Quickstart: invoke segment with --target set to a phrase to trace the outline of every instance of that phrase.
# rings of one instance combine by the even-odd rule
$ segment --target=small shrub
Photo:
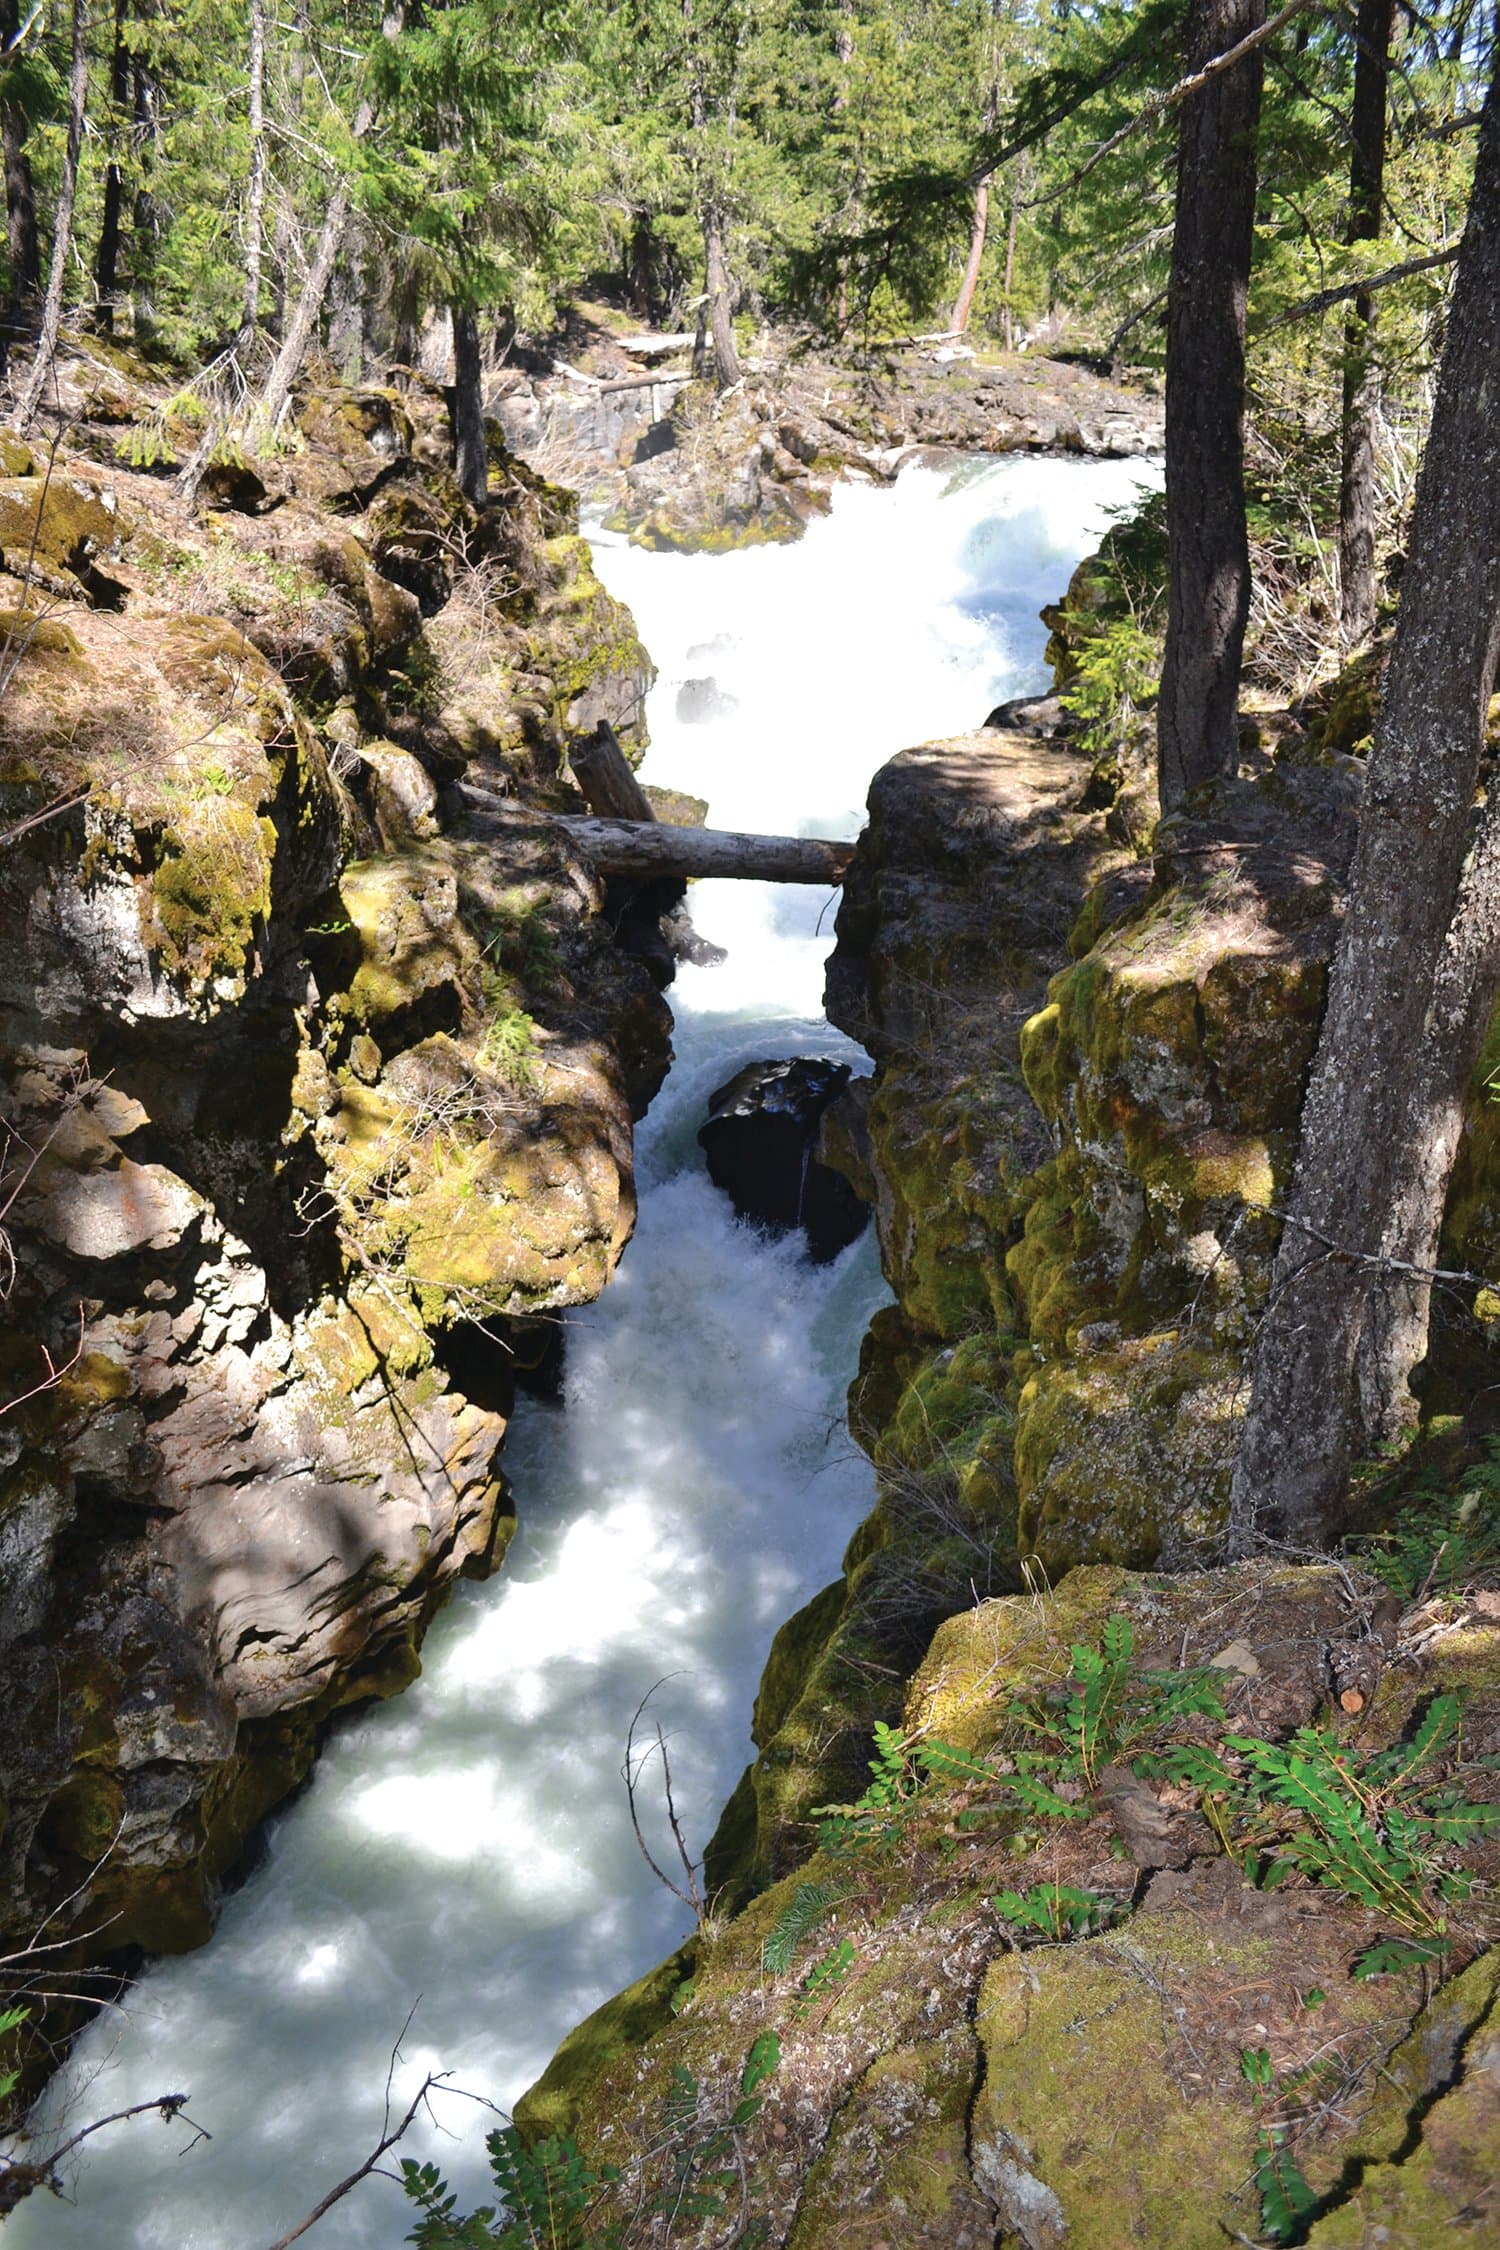
[[[502,1008],[493,1016],[482,1037],[476,1058],[481,1068],[519,1088],[535,1085],[539,1069],[539,1057],[534,1019],[523,1009],[511,1006]]]
[[[1074,674],[1059,698],[1064,708],[1082,722],[1077,731],[1078,744],[1089,755],[1098,759],[1117,749],[1126,737],[1137,707],[1155,693],[1161,661],[1155,640],[1141,629],[1132,615],[1110,620],[1080,640],[1076,653]]]

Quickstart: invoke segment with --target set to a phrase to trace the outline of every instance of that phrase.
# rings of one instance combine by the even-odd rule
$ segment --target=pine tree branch
[[[1459,257],[1461,244],[1456,243],[1443,250],[1402,262],[1375,274],[1317,292],[1271,318],[1254,324],[1252,333],[1257,336],[1267,334],[1305,318],[1314,316],[1366,293],[1385,288],[1410,277],[1454,263]]]
[[[1038,209],[1071,193],[1135,133],[1156,123],[1271,38],[1296,16],[1319,4],[1319,0],[1289,0],[1287,5],[1246,37],[1164,91],[1148,99],[1129,121],[1101,144],[1066,180],[1023,205],[1027,209]]]

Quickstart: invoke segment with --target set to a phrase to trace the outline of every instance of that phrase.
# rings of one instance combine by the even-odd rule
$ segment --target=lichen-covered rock
[[[1376,1588],[1339,1569],[1260,1564],[1168,1579],[1101,1567],[1075,1569],[1054,1592],[981,1602],[942,1626],[910,1689],[904,1741],[947,1752],[934,1781],[868,1800],[863,1818],[829,1822],[820,1849],[727,1922],[719,1914],[679,1954],[573,2034],[516,2115],[528,2136],[571,2131],[589,2162],[620,2167],[598,2217],[649,2206],[715,2134],[731,2129],[739,2223],[795,2250],[902,2243],[1105,2250],[1126,2242],[1191,2250],[1219,2238],[1261,2239],[1268,2147],[1315,2199],[1310,2241],[1426,2243],[1488,2211],[1496,2119],[1493,1920],[1484,1909],[1455,1919],[1455,1973],[1436,1985],[1418,1964],[1377,1978],[1350,1972],[1385,1924],[1348,1886],[1297,1879],[1259,1888],[1202,1818],[1183,1852],[1152,1853],[1120,1812],[1117,1784],[1064,1783],[1073,1818],[1038,1816],[1005,1801],[1016,1743],[1015,1699],[1064,1712],[1058,1686],[1113,1619],[1131,1622],[1141,1678],[1198,1666],[1222,1678],[1223,1717],[1183,1725],[1280,1739],[1314,1719],[1333,1731],[1350,1766],[1409,1734],[1415,1712],[1461,1680],[1486,1682],[1465,1757],[1471,1781],[1495,1742],[1500,1632],[1454,1603],[1442,1635],[1385,1644],[1398,1692],[1350,1717],[1332,1696],[1340,1650],[1368,1639]],[[1105,1926],[1039,1943],[999,1894],[1033,1886],[1039,1896],[1093,1895]],[[695,2245],[721,2240],[730,2212],[708,2198],[672,2234]],[[772,1658],[762,1696],[777,1707],[798,1692],[789,1646]],[[747,2059],[770,2054],[759,2103],[739,2108]]]
[[[325,390],[309,404],[307,449],[265,469],[284,496],[265,520],[228,511],[195,520],[127,470],[106,489],[57,464],[41,531],[57,541],[56,631],[13,640],[0,746],[0,907],[9,943],[0,962],[0,1173],[9,1297],[0,1362],[0,1672],[0,1951],[47,1925],[70,1991],[107,1965],[204,1940],[224,1882],[267,1810],[306,1773],[330,1713],[410,1680],[425,1627],[457,1575],[494,1568],[512,1525],[499,1458],[513,1380],[505,1323],[591,1300],[607,1280],[633,1223],[631,1126],[667,1067],[669,1018],[651,977],[613,942],[598,878],[532,809],[559,797],[564,722],[589,680],[638,678],[644,662],[626,613],[603,600],[563,499],[515,464],[485,527],[418,458],[442,401]],[[488,818],[447,788],[465,764],[445,715],[461,707],[464,634],[481,636],[493,727],[480,749]],[[9,467],[20,526],[30,538],[40,481],[17,455]],[[46,2041],[70,2028],[63,2004],[32,2028]]]

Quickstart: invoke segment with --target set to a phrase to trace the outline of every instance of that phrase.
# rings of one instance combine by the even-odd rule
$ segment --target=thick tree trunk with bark
[[[1250,589],[1243,464],[1244,356],[1246,301],[1252,251],[1263,62],[1260,47],[1182,101],[1179,112],[1178,170],[1167,326],[1166,391],[1166,476],[1169,571],[1168,621],[1158,714],[1159,775],[1163,810],[1173,810],[1191,787],[1236,769],[1239,672]],[[1264,0],[1193,0],[1189,21],[1189,67],[1195,71],[1260,28],[1265,19]]]
[[[1398,623],[1368,775],[1351,889],[1304,1114],[1298,1165],[1269,1304],[1256,1342],[1250,1410],[1232,1492],[1231,1545],[1242,1554],[1263,1536],[1317,1546],[1332,1533],[1352,1455],[1408,1418],[1407,1378],[1425,1348],[1430,1278],[1466,1093],[1500,980],[1500,803],[1476,808],[1486,709],[1500,651],[1500,78],[1488,94],[1433,423],[1417,493]]]
[[[34,360],[17,412],[17,428],[24,434],[34,420],[53,370],[66,278],[72,247],[73,218],[87,99],[87,0],[72,0],[72,46],[65,151],[54,216],[54,239],[47,287]]]
[[[1362,292],[1356,298],[1346,326],[1343,381],[1340,513],[1340,629],[1344,647],[1354,647],[1370,636],[1376,617],[1375,536],[1376,500],[1375,438],[1380,389],[1375,347],[1376,303],[1372,293]],[[1381,228],[1389,58],[1394,0],[1360,0],[1351,127],[1352,144],[1347,239],[1351,244],[1378,238]]]
[[[462,493],[476,507],[483,507],[489,498],[488,467],[483,410],[481,341],[477,318],[472,310],[455,305],[450,308],[454,370],[452,421],[455,473]]]
[[[733,329],[731,288],[725,254],[722,217],[715,203],[709,202],[704,209],[702,221],[708,325],[712,343],[715,383],[721,393],[738,383],[742,376]]]
[[[106,166],[98,248],[95,265],[95,324],[102,334],[113,334],[119,295],[119,260],[124,194],[123,170],[116,156],[112,154]],[[113,43],[110,74],[111,140],[113,144],[120,131],[130,93],[130,58],[124,35],[129,0],[115,0]]]
[[[630,766],[614,732],[607,722],[599,721],[591,735],[577,738],[569,748],[569,761],[574,779],[593,813],[606,817],[648,822],[656,820],[656,813]]]

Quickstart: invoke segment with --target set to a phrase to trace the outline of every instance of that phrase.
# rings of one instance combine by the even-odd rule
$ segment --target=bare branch
[[[423,2080],[401,2120],[393,2129],[390,2125],[390,2084],[403,2039],[415,2012],[415,2004],[393,2049],[387,2078],[382,2137],[364,2161],[328,2192],[300,2222],[269,2246],[269,2250],[286,2250],[310,2231],[328,2211],[378,2168],[381,2158],[406,2135],[432,2090],[444,2086],[447,2073],[429,2073]]]
[[[0,2216],[13,2210],[31,2194],[43,2188],[58,2196],[64,2191],[56,2173],[63,2160],[94,2134],[115,2123],[156,2111],[166,2123],[180,2119],[191,2126],[196,2139],[212,2139],[208,2130],[186,2115],[185,2105],[191,2096],[181,2093],[168,2093],[109,2113],[80,2128],[41,2164],[8,2161],[0,2176]]]
[[[650,1700],[672,1674],[656,1681],[637,1706],[628,1728],[625,1756],[621,1770],[626,1787],[630,1821],[640,1851],[655,1878],[701,1922],[707,1910],[697,1868],[688,1851],[674,1799],[666,1741],[659,1722],[655,1723],[655,1750],[660,1755],[663,1771],[666,1815],[676,1850],[685,1873],[686,1889],[661,1866],[645,1840],[639,1816],[638,1793],[641,1774],[653,1751],[650,1747],[638,1756],[635,1745],[636,1730]]]
[[[1219,54],[1160,94],[1150,97],[1127,123],[1110,136],[1065,181],[1026,203],[1023,208],[1035,209],[1066,196],[1136,132],[1155,123],[1266,42],[1297,16],[1319,0],[1289,0],[1289,4],[1235,45]]]
[[[1404,261],[1375,274],[1317,292],[1270,319],[1255,324],[1252,333],[1258,336],[1269,333],[1302,319],[1316,315],[1364,294],[1379,290],[1421,273],[1443,267],[1458,260],[1462,244],[1457,243],[1424,257]]]

